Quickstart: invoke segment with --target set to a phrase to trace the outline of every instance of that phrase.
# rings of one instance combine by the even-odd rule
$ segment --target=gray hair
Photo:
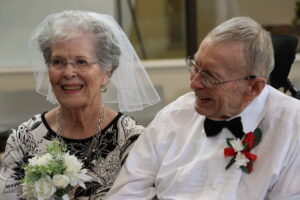
[[[110,28],[105,24],[89,15],[88,12],[75,10],[68,10],[61,13],[56,14],[43,26],[37,40],[38,41],[40,50],[42,51],[45,63],[49,63],[52,54],[51,48],[58,38],[60,39],[69,39],[75,37],[79,34],[83,32],[91,33],[95,36],[96,44],[95,53],[100,64],[100,65],[106,69],[111,70],[111,75],[118,66],[119,64],[120,49],[114,37]]]
[[[247,17],[237,17],[230,19],[219,25],[210,32],[207,36],[211,39],[213,43],[232,42],[238,42],[242,44],[246,61],[246,66],[251,74],[263,77],[268,78],[274,67],[274,54],[273,50],[272,41],[269,33],[261,27],[258,23],[251,19]]]

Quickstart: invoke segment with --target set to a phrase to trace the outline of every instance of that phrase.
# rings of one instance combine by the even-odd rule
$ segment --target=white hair
[[[215,28],[207,35],[211,40],[214,43],[233,42],[237,42],[241,44],[243,48],[246,61],[247,69],[251,74],[263,77],[268,78],[274,67],[274,54],[273,50],[272,41],[269,33],[265,30],[255,21],[248,17],[235,17],[230,19],[219,25]]]

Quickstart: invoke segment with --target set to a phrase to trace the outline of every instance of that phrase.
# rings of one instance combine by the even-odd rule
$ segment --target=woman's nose
[[[74,64],[69,62],[68,64],[67,62],[63,72],[64,77],[69,78],[71,78],[77,75],[77,71],[75,66],[74,65]]]

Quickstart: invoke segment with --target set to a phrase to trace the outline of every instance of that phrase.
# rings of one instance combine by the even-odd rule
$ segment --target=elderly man
[[[300,128],[300,102],[276,90],[267,84],[268,77],[273,68],[274,63],[272,43],[269,35],[261,26],[251,19],[246,17],[236,17],[225,22],[213,29],[202,42],[194,58],[187,58],[187,65],[190,72],[191,88],[195,91],[184,95],[160,111],[133,148],[114,186],[107,196],[108,200],[144,200],[148,199],[173,200],[260,200],[266,199],[279,200],[300,200],[300,194]]]

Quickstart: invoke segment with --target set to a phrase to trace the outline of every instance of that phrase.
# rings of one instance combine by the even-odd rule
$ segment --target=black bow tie
[[[207,118],[205,119],[204,124],[204,128],[207,136],[210,137],[217,135],[225,127],[229,129],[235,137],[242,139],[243,135],[244,137],[243,127],[241,121],[241,117],[237,117],[229,121],[214,121]]]

